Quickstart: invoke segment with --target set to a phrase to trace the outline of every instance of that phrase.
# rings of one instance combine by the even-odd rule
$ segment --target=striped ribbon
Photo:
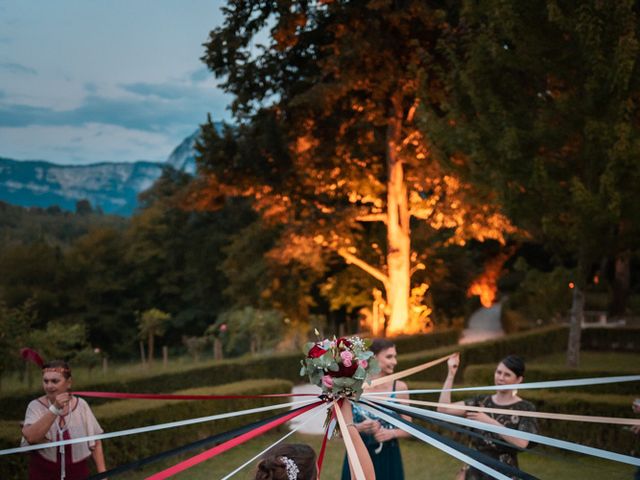
[[[236,399],[280,398],[284,397],[303,396],[318,397],[318,394],[306,393],[291,393],[269,394],[243,395],[197,395],[175,394],[128,393],[122,392],[80,391],[74,391],[73,394],[82,397],[104,398],[125,399],[140,399],[163,400],[211,400]]]
[[[497,385],[473,387],[465,387],[445,389],[423,389],[388,392],[377,392],[363,393],[363,396],[367,396],[396,393],[397,394],[418,394],[448,392],[482,391],[493,390],[514,390],[552,388],[558,388],[619,383],[640,381],[640,375],[630,375],[626,376],[602,377],[580,379],[562,380],[525,383],[510,385]]]
[[[357,453],[356,448],[352,441],[350,433],[348,431],[348,427],[338,404],[334,402],[334,410],[338,424],[339,424],[348,457],[350,463],[356,480],[367,480],[364,474],[364,472]]]
[[[272,429],[324,403],[320,401],[314,403],[303,408],[298,411],[294,411],[283,417],[268,423],[212,448],[162,471],[147,477],[146,480],[163,480],[216,456]]]
[[[118,431],[54,442],[50,442],[39,444],[0,450],[0,456],[11,454],[20,453],[65,445],[87,442],[137,434],[201,423],[239,416],[246,415],[279,409],[296,405],[309,404],[318,400],[304,400],[244,410],[173,422]]]
[[[101,480],[106,478],[110,478],[134,469],[138,469],[145,466],[168,458],[180,454],[185,453],[198,448],[205,447],[223,442],[260,426],[290,413],[286,411],[270,417],[224,432],[220,433],[165,451],[113,468],[105,472],[95,474],[86,480]],[[297,409],[305,407],[297,407]]]
[[[640,458],[636,458],[618,453],[586,446],[537,434],[522,431],[501,426],[497,426],[477,421],[455,416],[398,404],[394,402],[382,401],[377,401],[376,404],[390,408],[397,411],[420,414],[428,417],[447,421],[456,424],[467,426],[481,430],[526,440],[567,450],[638,466],[640,466]]]
[[[371,386],[373,387],[382,384],[394,381],[409,376],[437,365],[446,361],[455,354],[451,354],[440,358],[417,366],[397,372],[393,374],[377,378],[371,381]]]
[[[406,419],[397,412],[391,413],[387,409],[387,413],[406,425],[410,425],[414,428],[428,436],[445,444],[450,446],[456,450],[467,455],[496,470],[512,478],[517,478],[521,480],[539,480],[534,476],[515,467],[499,460],[468,446],[459,443],[447,437],[437,433],[411,421]],[[415,418],[428,421],[428,422],[450,430],[453,428],[450,424],[432,419],[427,419],[423,416],[417,415],[411,415]],[[483,438],[481,434],[465,429],[459,428],[460,433],[473,434],[478,437]],[[365,402],[377,410],[384,408],[369,402]],[[499,443],[512,447],[514,446],[506,442],[502,442],[492,439],[492,442]]]
[[[308,416],[305,420],[295,427],[289,432],[284,435],[279,439],[264,449],[240,466],[225,476],[220,480],[227,480],[231,477],[250,464],[262,456],[272,448],[286,439],[295,433],[301,428],[314,419],[321,413],[325,413],[326,404],[321,404],[316,407],[316,411],[311,410],[313,413],[313,415]]]
[[[551,413],[536,411],[530,411],[470,406],[452,403],[442,403],[400,398],[395,398],[394,401],[406,404],[411,404],[428,406],[433,407],[442,407],[466,411],[472,411],[486,413],[513,415],[528,417],[572,421],[609,424],[632,425],[640,425],[640,419],[625,418],[566,414]],[[389,400],[389,397],[368,396],[369,400]]]
[[[419,439],[435,447],[492,477],[499,480],[511,480],[509,477],[494,469],[485,465],[477,460],[433,438],[418,430],[412,425],[404,423],[392,416],[387,414],[383,410],[373,409],[365,403],[361,403],[364,409],[376,416]],[[384,403],[382,402],[375,402],[378,404]]]

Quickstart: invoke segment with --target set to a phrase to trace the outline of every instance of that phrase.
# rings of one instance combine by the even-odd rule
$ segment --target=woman
[[[83,399],[73,396],[70,392],[72,382],[70,368],[65,361],[55,360],[44,364],[42,368],[42,381],[45,394],[29,403],[24,420],[22,445],[37,444],[95,435],[103,432],[87,403]],[[29,465],[29,480],[49,480],[53,479],[78,480],[88,477],[90,473],[88,458],[93,457],[97,471],[103,473],[106,469],[101,441],[90,442],[42,449],[32,452]]]
[[[519,356],[511,355],[503,359],[498,365],[494,373],[494,384],[499,385],[514,385],[514,389],[497,390],[493,395],[480,395],[452,404],[500,409],[527,411],[535,411],[534,405],[518,396],[516,386],[524,380],[525,363]],[[518,467],[517,453],[519,449],[525,449],[529,445],[529,441],[506,435],[501,435],[484,431],[480,431],[482,438],[472,438],[472,445],[479,451],[511,466]],[[506,427],[531,433],[538,433],[537,423],[534,418],[521,416],[467,411],[463,410],[444,407],[438,407],[438,412],[461,416],[474,420],[493,425]],[[443,390],[451,389],[459,364],[459,354],[450,357],[448,361],[448,375],[443,386]],[[465,466],[457,478],[468,480],[490,480],[491,477],[472,467]],[[438,402],[451,404],[451,391],[442,391]]]
[[[281,444],[272,448],[262,457],[255,476],[255,480],[317,480],[318,474],[315,451],[309,446],[304,444]],[[365,446],[359,434],[354,428],[351,403],[347,400],[343,400],[340,409],[347,425],[348,433],[353,443],[366,480],[375,480],[376,478],[372,463]]]
[[[372,460],[377,480],[403,480],[404,476],[401,456],[398,439],[410,436],[406,432],[382,420],[355,404],[353,410],[354,425],[360,434]],[[397,353],[394,343],[385,339],[375,339],[370,348],[375,355],[380,367],[380,371],[373,379],[389,376],[393,373],[397,363]],[[365,393],[405,391],[409,389],[403,381],[394,381],[382,383],[373,387],[365,385]],[[342,475],[342,480],[351,480],[351,475],[345,458]],[[408,394],[401,394],[391,393],[390,398],[408,398]]]

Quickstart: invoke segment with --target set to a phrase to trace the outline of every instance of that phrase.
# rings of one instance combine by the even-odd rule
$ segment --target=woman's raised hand
[[[448,369],[448,373],[450,377],[455,377],[456,374],[460,363],[460,357],[459,353],[454,353],[449,357],[447,361]]]

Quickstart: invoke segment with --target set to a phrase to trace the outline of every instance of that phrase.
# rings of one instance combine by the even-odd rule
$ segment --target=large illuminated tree
[[[230,1],[225,9],[225,24],[211,33],[204,60],[217,77],[224,79],[223,87],[234,96],[232,108],[239,125],[219,138],[211,124],[204,126],[201,148],[201,172],[210,174],[216,188],[225,188],[233,194],[251,196],[264,217],[284,225],[282,239],[270,255],[283,261],[293,258],[322,270],[328,251],[361,269],[383,286],[388,335],[425,330],[427,310],[419,303],[427,285],[412,290],[411,274],[425,268],[421,252],[411,252],[412,226],[444,243],[462,243],[471,238],[502,240],[510,225],[478,192],[443,169],[431,158],[428,140],[414,125],[423,103],[437,104],[445,91],[432,74],[441,64],[434,47],[446,23],[445,2],[409,1]]]

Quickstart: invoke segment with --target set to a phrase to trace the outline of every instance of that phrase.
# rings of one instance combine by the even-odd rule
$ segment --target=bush
[[[122,430],[139,426],[163,423],[287,402],[279,399],[236,399],[232,401],[218,400],[202,401],[138,400],[125,400],[113,401],[93,409],[101,425],[106,432]],[[105,456],[109,467],[123,464],[184,444],[218,433],[227,431],[275,414],[280,411],[274,411],[231,418],[172,429],[104,440]],[[238,382],[221,386],[184,390],[175,393],[192,394],[257,394],[290,392],[292,383],[284,380],[262,380]],[[26,455],[13,455],[0,461],[0,479],[15,479],[26,478]],[[0,429],[0,448],[11,448],[19,444],[20,436],[19,422],[2,422]]]

